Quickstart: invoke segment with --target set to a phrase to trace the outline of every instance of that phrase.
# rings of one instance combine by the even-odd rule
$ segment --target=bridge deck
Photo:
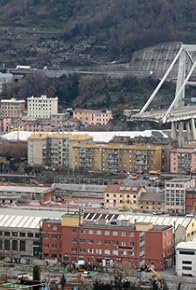
[[[192,105],[194,106],[186,106],[174,109],[170,114],[167,119],[166,123],[169,123],[173,121],[189,120],[193,118],[196,119],[196,105]],[[132,116],[132,119],[135,120],[140,120],[138,121],[146,120],[156,122],[162,122],[162,120],[166,112],[166,110],[162,110],[156,111],[157,110],[153,110],[142,113],[138,113]]]

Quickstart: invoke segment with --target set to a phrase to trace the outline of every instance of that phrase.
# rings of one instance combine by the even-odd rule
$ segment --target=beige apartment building
[[[40,96],[42,97],[34,97],[34,96],[27,98],[27,113],[28,117],[41,118],[50,118],[50,116],[58,113],[58,97],[49,98],[45,95]]]
[[[144,187],[140,186],[126,186],[118,185],[114,184],[116,185],[108,185],[105,190],[104,195],[104,206],[107,210],[108,209],[127,210],[129,209],[134,210],[139,208],[139,201],[141,196],[145,191]]]
[[[1,117],[4,118],[17,118],[22,116],[22,114],[25,110],[25,100],[17,100],[14,98],[10,98],[12,99],[2,99],[1,102]]]
[[[92,137],[86,134],[82,135],[83,134],[56,133],[33,133],[28,140],[28,163],[33,166],[34,165],[44,165],[58,167],[70,167],[70,160],[73,153],[73,149],[72,151],[73,146],[82,143],[92,142]]]
[[[113,144],[99,144],[91,143],[89,144],[78,144],[73,146],[73,154],[71,157],[70,164],[71,168],[76,169],[80,169],[98,171],[105,171],[116,172],[120,171],[133,172],[139,172],[143,171],[145,172],[161,170],[162,162],[162,151],[161,146],[145,145],[141,145],[139,144],[135,145]]]
[[[173,149],[170,154],[170,172],[172,173],[185,174],[196,173],[196,142],[192,142],[194,143],[187,144],[186,147]]]

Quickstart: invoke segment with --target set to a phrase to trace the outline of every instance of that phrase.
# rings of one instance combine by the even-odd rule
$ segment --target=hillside
[[[195,24],[196,8],[196,1],[194,0],[123,0],[76,0],[72,1],[58,0],[0,0],[0,65],[33,64],[36,66],[62,67],[66,65],[74,65],[100,63],[115,61],[131,61],[131,56],[133,51],[158,43],[168,41],[177,41],[192,42],[196,41],[196,28]]]

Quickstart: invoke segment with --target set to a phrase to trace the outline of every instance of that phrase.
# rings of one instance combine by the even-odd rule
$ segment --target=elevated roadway
[[[164,115],[165,117],[166,110],[161,110],[157,111],[155,110],[147,111],[133,115],[131,118],[132,120],[143,121],[147,121],[159,123],[169,123],[189,120],[194,119],[196,119],[196,105],[192,105],[194,106],[186,106],[177,108],[173,110],[172,111],[168,116],[168,117],[164,122]]]

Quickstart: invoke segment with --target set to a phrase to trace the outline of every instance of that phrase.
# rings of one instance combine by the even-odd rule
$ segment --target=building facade
[[[141,196],[145,191],[144,187],[140,186],[126,186],[118,185],[114,184],[116,185],[108,185],[105,190],[104,195],[104,206],[106,209],[110,209],[127,210],[135,210],[139,208],[139,201]]]
[[[82,125],[95,125],[99,124],[102,125],[106,125],[112,118],[112,111],[107,110],[107,111],[94,110],[86,109],[77,109],[73,110],[73,118],[74,118],[80,121]]]
[[[42,97],[34,97],[34,96],[27,98],[27,113],[28,117],[41,118],[50,118],[51,115],[59,113],[58,112],[58,97],[50,98],[49,98],[45,95],[40,96]]]
[[[153,212],[155,213],[160,212],[164,212],[165,210],[165,196],[164,192],[161,191],[156,188],[146,188],[146,192],[144,192],[140,198],[139,203],[139,209],[144,212],[148,212],[152,213]]]
[[[25,110],[25,100],[17,100],[13,98],[9,99],[2,99],[1,102],[1,117],[4,118],[16,118],[21,117],[23,113]]]
[[[153,226],[150,224],[131,224],[121,221],[121,223],[115,222],[111,223],[107,223],[102,220],[96,223],[88,222],[83,221],[79,215],[65,215],[62,218],[57,227],[55,222],[48,220],[43,223],[42,231],[43,241],[43,245],[42,250],[44,258],[51,258],[52,256],[62,261],[67,264],[83,260],[86,266],[93,268],[94,267],[106,268],[110,266],[115,262],[124,263],[129,263],[134,268],[138,268],[146,264],[154,264],[156,268],[160,270],[172,265],[173,245],[173,234],[171,226]],[[53,249],[54,240],[52,238],[52,234],[56,234],[50,230],[53,226],[57,229],[59,238],[61,236],[62,241],[61,248],[58,243],[58,251]],[[61,235],[60,234],[60,224],[61,226]],[[50,238],[48,235],[50,232]]]
[[[196,143],[193,143],[186,147],[182,148],[178,148],[171,151],[170,156],[170,172],[172,173],[185,174],[196,173]]]
[[[186,213],[190,213],[194,215],[196,214],[196,187],[192,188],[186,189],[186,193],[184,194],[186,194],[185,205],[185,209]]]
[[[31,165],[38,165],[58,167],[70,167],[70,161],[73,155],[73,149],[72,151],[73,146],[82,143],[92,142],[92,137],[86,134],[82,135],[83,134],[56,133],[34,133],[29,137],[28,142],[28,163]]]
[[[72,168],[75,169],[80,168],[86,170],[103,171],[118,172],[122,171],[131,172],[148,172],[152,170],[157,170],[161,171],[162,163],[162,150],[160,146],[144,145],[135,145],[113,144],[112,143],[106,144],[99,144],[94,143],[90,144],[79,144],[73,147],[74,154],[72,160]]]
[[[196,253],[196,240],[191,241],[187,242],[182,242],[177,245],[176,250],[176,272],[178,276],[185,276],[192,277],[196,277],[196,257],[195,259]]]
[[[179,213],[185,213],[186,211],[185,201],[186,199],[186,189],[195,187],[195,178],[180,178],[182,179],[175,178],[177,179],[172,179],[168,181],[165,182],[165,205],[166,209],[168,212]]]

